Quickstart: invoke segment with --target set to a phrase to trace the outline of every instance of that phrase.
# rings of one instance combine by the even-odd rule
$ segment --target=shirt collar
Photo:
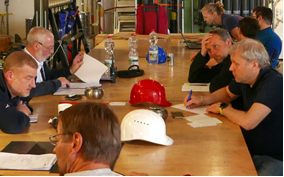
[[[34,56],[30,54],[28,50],[27,50],[25,46],[24,51],[28,54],[37,62],[38,66],[38,68],[41,68],[43,66],[43,62],[39,62]]]

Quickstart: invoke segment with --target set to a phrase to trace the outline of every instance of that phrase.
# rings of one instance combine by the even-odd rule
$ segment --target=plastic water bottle
[[[157,64],[158,62],[158,48],[156,44],[157,44],[158,40],[158,36],[155,32],[153,28],[152,31],[149,35],[149,40],[151,47],[150,45],[149,52],[149,63],[152,64]]]
[[[111,40],[111,36],[108,36],[108,37],[105,43],[105,49],[106,53],[105,60],[105,64],[108,68],[106,72],[105,73],[106,76],[110,76],[110,68],[112,64],[113,53],[114,49],[114,43],[112,39]]]
[[[131,36],[128,41],[128,44],[130,49],[129,56],[129,60],[130,66],[135,65],[139,65],[139,60],[138,62],[139,57],[138,52],[136,50],[138,46],[138,40],[133,33],[132,35],[131,33]]]

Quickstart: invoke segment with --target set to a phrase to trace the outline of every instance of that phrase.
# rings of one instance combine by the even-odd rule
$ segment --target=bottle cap
[[[135,36],[134,32],[133,34],[132,32],[131,36]]]
[[[110,34],[108,37],[109,38],[111,38]]]
[[[155,29],[152,29],[152,31],[155,31]]]

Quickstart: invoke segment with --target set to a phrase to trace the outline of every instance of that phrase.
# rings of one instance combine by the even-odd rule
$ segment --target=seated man
[[[112,110],[110,110],[106,104],[86,102],[84,103],[80,103],[67,109],[60,114],[58,118],[57,135],[51,136],[50,137],[51,142],[56,145],[53,151],[57,157],[60,175],[85,176],[122,176],[119,174],[114,172],[110,169],[115,163],[119,155],[121,148],[121,137],[120,124],[118,119]],[[137,173],[131,173],[131,175],[144,175]]]
[[[15,50],[22,50],[29,54],[38,64],[37,74],[36,81],[36,88],[32,89],[29,97],[24,100],[29,101],[33,97],[41,96],[44,95],[51,94],[57,91],[59,87],[69,85],[69,81],[66,78],[75,73],[80,67],[83,63],[83,55],[84,54],[80,53],[74,58],[72,66],[70,68],[62,69],[55,69],[51,70],[45,61],[54,53],[54,36],[50,31],[43,27],[35,27],[30,30],[27,36],[27,44],[25,48],[25,46],[21,46]]]
[[[272,64],[272,68],[274,68],[279,64],[278,59],[282,49],[282,42],[279,36],[275,33],[271,27],[273,16],[272,10],[270,8],[263,6],[259,6],[253,9],[253,17],[257,19],[259,23],[260,27],[260,31],[258,32],[258,36],[261,43],[263,44],[267,51],[269,55],[271,64]]]
[[[26,53],[22,51],[18,51],[13,53],[6,59],[3,70],[4,71],[0,70],[0,128],[4,133],[8,133],[15,134],[20,133],[29,126],[30,122],[29,116],[31,112],[27,105],[21,101],[20,102],[20,97],[26,97],[30,94],[30,90],[35,87],[35,78],[37,74],[37,70],[38,66],[36,61],[30,56]]]
[[[239,41],[240,41],[247,38],[256,39],[258,40],[258,32],[260,28],[258,21],[255,18],[251,17],[245,17],[238,21],[239,27]]]
[[[231,81],[229,85],[216,91],[206,96],[192,96],[190,101],[187,102],[188,95],[184,100],[184,105],[192,108],[204,105],[211,105],[206,111],[223,115],[234,123],[240,125],[249,150],[253,159],[258,175],[272,176],[271,175],[283,176],[283,75],[277,71],[270,68],[269,56],[263,45],[258,41],[251,39],[245,39],[233,45],[230,51],[231,59],[232,63],[230,69],[233,73],[235,79]],[[239,96],[243,98],[244,111],[236,110],[227,103]]]
[[[192,83],[210,83],[210,92],[213,92],[223,87],[227,86],[233,77],[232,72],[228,70],[231,64],[229,50],[231,48],[232,42],[231,38],[228,32],[224,29],[216,29],[211,31],[203,37],[201,44],[202,43],[201,51],[196,55],[190,67],[189,72],[188,81]],[[207,67],[206,64],[210,59],[210,57],[215,59],[218,64],[210,68]]]

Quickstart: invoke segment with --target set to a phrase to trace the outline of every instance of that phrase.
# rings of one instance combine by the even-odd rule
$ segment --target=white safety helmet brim
[[[121,124],[121,140],[124,141],[139,140],[143,140],[162,145],[166,145],[167,146],[172,145],[174,141],[169,137],[166,134],[166,128],[165,123],[162,117],[156,113],[152,111],[144,109],[140,109],[132,111],[125,116]]]

